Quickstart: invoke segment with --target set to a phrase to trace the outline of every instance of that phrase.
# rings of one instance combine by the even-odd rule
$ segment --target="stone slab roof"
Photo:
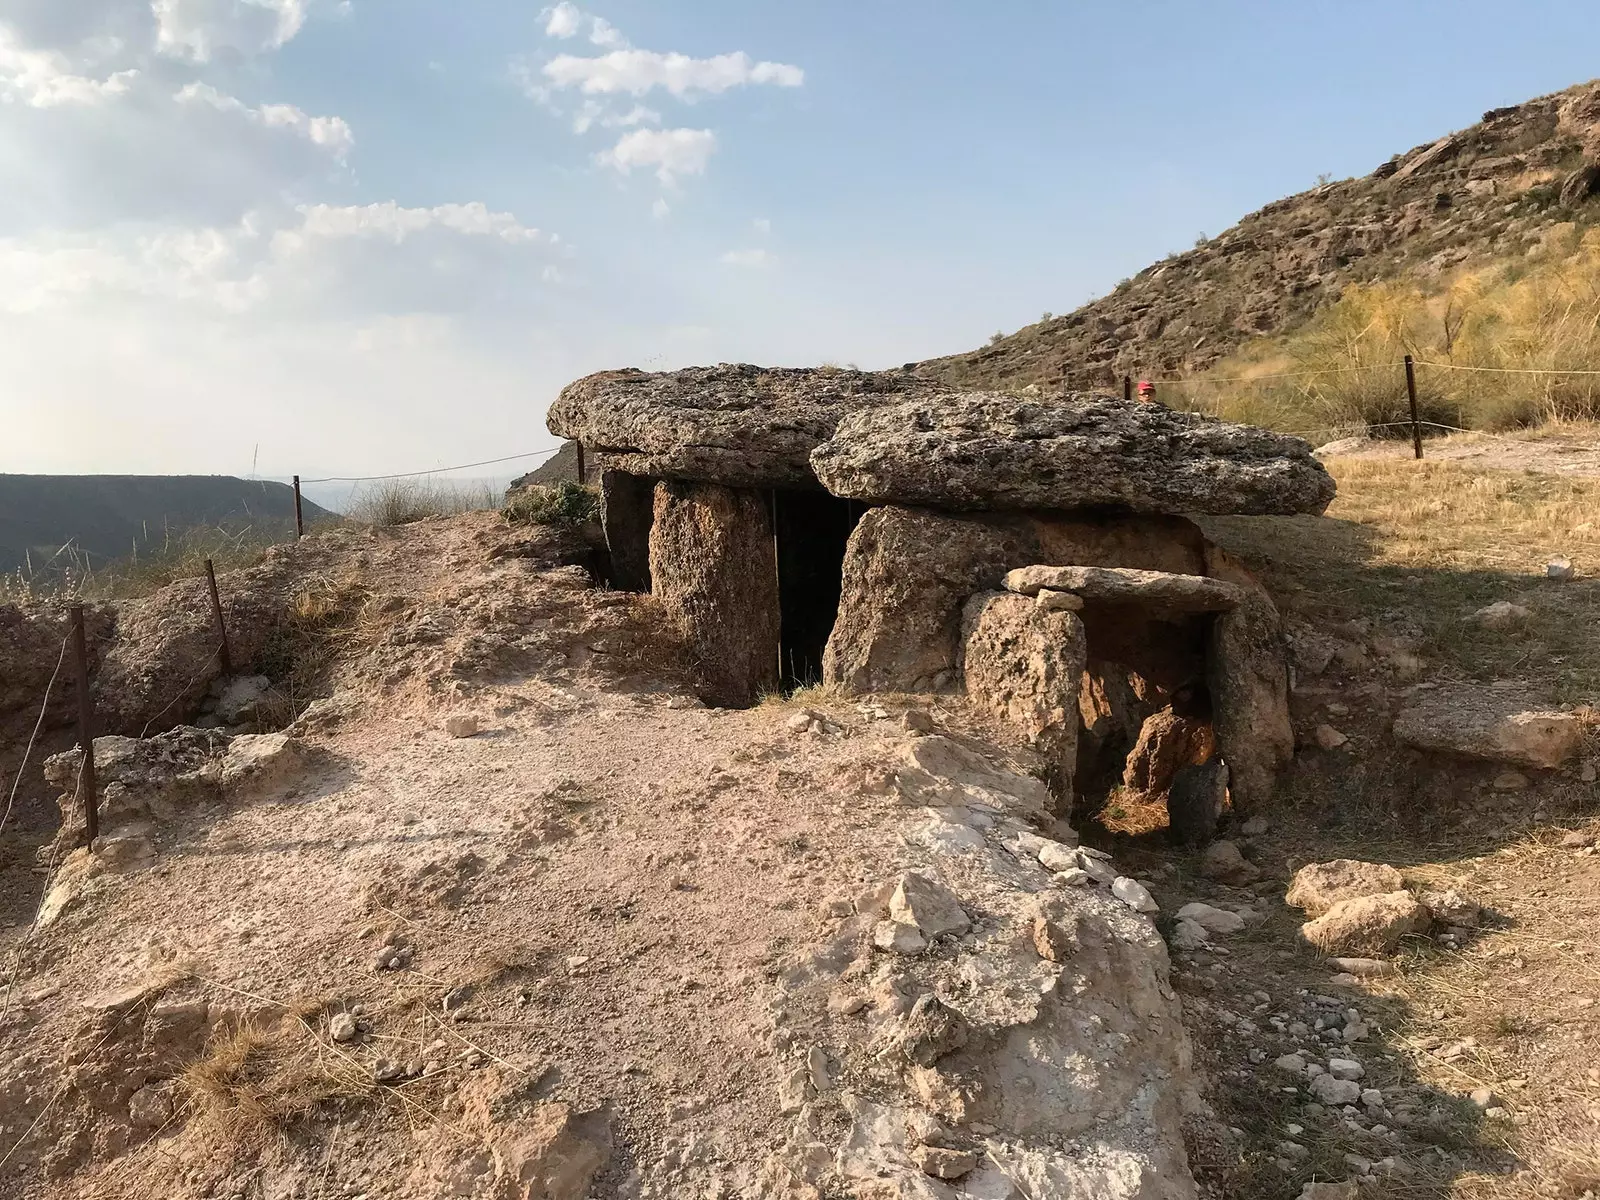
[[[653,374],[632,370],[597,374],[568,386],[548,412],[551,432],[582,442],[617,469],[652,478],[674,478],[744,487],[824,487],[834,494],[874,504],[899,504],[958,510],[1076,509],[1106,507],[1157,513],[1252,514],[1322,513],[1334,495],[1334,482],[1304,441],[1286,435],[1101,395],[1073,393],[1027,397],[957,392],[910,373],[722,366]]]

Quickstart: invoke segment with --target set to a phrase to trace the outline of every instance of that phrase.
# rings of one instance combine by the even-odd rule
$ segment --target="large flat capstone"
[[[640,476],[756,488],[825,488],[836,495],[873,504],[906,504],[952,510],[1063,510],[1109,508],[1145,513],[1260,514],[1320,513],[1334,497],[1334,483],[1307,443],[1298,438],[1103,395],[1068,393],[1027,398],[956,391],[910,372],[780,369],[727,364],[665,373],[614,371],[590,376],[565,388],[548,412],[550,431],[578,441],[608,467]]]
[[[848,411],[943,391],[937,384],[910,373],[815,369],[772,369],[726,364],[661,373],[626,370],[593,374],[566,387],[548,411],[547,424],[552,433],[581,442],[586,450],[603,455],[606,465],[639,476],[716,483],[734,487],[816,487],[808,460],[813,450],[833,434],[840,418]]]
[[[849,413],[810,457],[815,475],[831,493],[873,504],[908,504],[972,510],[1073,509],[1114,506],[1148,513],[1251,514],[1322,513],[1335,495],[1335,484],[1304,440],[1257,428],[1228,424],[1211,417],[1084,393],[1026,399],[990,394],[949,394],[932,398],[914,397]]]

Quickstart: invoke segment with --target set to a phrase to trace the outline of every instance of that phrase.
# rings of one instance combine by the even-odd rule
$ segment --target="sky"
[[[1093,298],[1154,261],[1325,175],[1349,177],[1508,105],[1600,74],[1600,9],[1590,0],[1521,0],[1514,20],[1485,0],[1054,0],[597,0],[586,6],[490,0],[0,0],[0,472],[370,475],[473,463],[552,447],[543,412],[563,385],[594,370],[731,361],[888,367],[962,350]]]

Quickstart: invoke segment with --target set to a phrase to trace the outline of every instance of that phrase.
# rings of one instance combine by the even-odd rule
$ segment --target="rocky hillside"
[[[64,561],[57,552],[70,545],[67,557],[96,566],[133,553],[159,552],[168,542],[198,527],[223,528],[236,533],[250,528],[262,531],[291,529],[294,521],[293,490],[283,483],[220,476],[0,475],[0,571],[10,572],[20,568],[47,569],[47,563]],[[307,522],[332,515],[306,500],[303,513]]]
[[[1131,375],[1202,372],[1253,338],[1290,331],[1339,298],[1346,285],[1402,277],[1429,280],[1465,262],[1519,256],[1559,222],[1592,223],[1600,207],[1600,81],[1485,114],[1481,123],[1387,160],[1367,176],[1330,183],[1268,205],[1221,235],[1144,270],[1110,294],[1066,315],[1050,318],[974,352],[922,363],[922,372],[962,386],[1005,387],[1035,384],[1101,388]]]

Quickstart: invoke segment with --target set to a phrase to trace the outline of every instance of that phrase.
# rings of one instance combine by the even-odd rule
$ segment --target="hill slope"
[[[1117,385],[1121,377],[1204,371],[1253,339],[1294,329],[1340,298],[1348,285],[1396,278],[1433,279],[1471,260],[1518,257],[1561,222],[1592,223],[1600,190],[1600,81],[1485,114],[1483,122],[1391,159],[1365,177],[1330,183],[1268,205],[1221,235],[1144,270],[1108,295],[1064,316],[1050,318],[974,352],[922,363],[921,371],[965,387],[1007,387],[1033,384],[1096,388]]]
[[[39,570],[68,543],[95,562],[127,556],[137,546],[140,551],[161,547],[167,538],[197,527],[222,527],[236,532],[246,528],[291,530],[294,519],[293,491],[287,484],[222,476],[56,476],[0,475],[0,571],[12,571],[30,562]],[[306,500],[303,509],[306,522],[332,515]]]

